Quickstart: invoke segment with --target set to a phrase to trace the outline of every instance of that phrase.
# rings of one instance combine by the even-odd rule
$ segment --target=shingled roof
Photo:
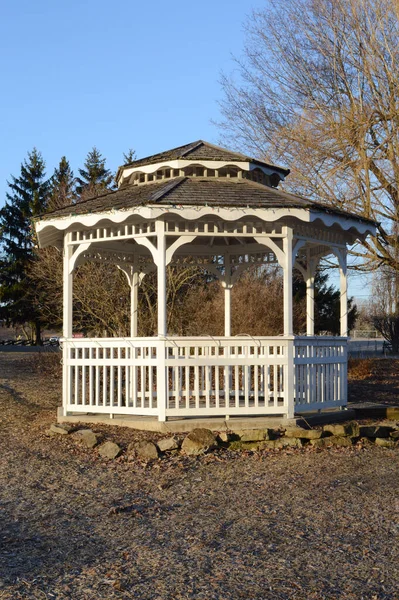
[[[147,205],[176,206],[194,206],[260,208],[296,208],[311,209],[354,218],[367,222],[374,223],[373,221],[297,196],[278,189],[266,186],[244,179],[220,179],[181,177],[170,180],[150,183],[143,185],[125,185],[118,189],[45,214],[39,217],[44,220],[71,216],[105,212],[112,210],[127,210],[135,207]]]
[[[241,161],[249,162],[272,169],[283,174],[285,176],[289,175],[290,170],[261,161],[240,153],[237,153],[209,143],[202,140],[200,140],[147,157],[132,162],[118,168],[117,179],[122,170],[128,168],[132,168],[168,161],[181,159],[198,160]]]

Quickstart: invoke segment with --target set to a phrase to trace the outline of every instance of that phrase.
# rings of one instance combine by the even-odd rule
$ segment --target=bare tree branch
[[[287,164],[292,173],[285,184],[286,189],[382,222],[375,239],[366,242],[362,257],[368,261],[367,269],[372,269],[381,264],[397,270],[399,257],[398,236],[399,205],[399,3],[395,0],[284,0],[266,0],[264,8],[253,12],[246,24],[246,41],[243,56],[237,60],[234,76],[223,75],[221,83],[225,96],[221,106],[224,119],[220,125],[223,140],[270,162]]]

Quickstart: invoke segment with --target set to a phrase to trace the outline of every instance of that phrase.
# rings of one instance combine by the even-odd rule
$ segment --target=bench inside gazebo
[[[117,173],[118,189],[42,216],[35,225],[41,247],[53,245],[63,250],[64,271],[63,358],[63,416],[89,414],[150,416],[162,422],[168,419],[189,417],[280,416],[290,418],[299,413],[344,407],[347,403],[347,247],[375,233],[375,222],[281,191],[277,187],[290,171],[199,141],[122,166]],[[73,338],[73,270],[85,261],[106,261],[123,270],[128,278],[131,291],[131,325],[130,338]],[[188,261],[215,275],[223,286],[225,299],[224,336],[178,337],[167,334],[166,265],[186,265]],[[279,264],[283,272],[284,329],[278,337],[231,335],[231,290],[240,274],[251,265],[266,265]],[[319,261],[327,255],[336,255],[340,272],[340,336],[314,336],[314,280]],[[141,280],[150,270],[157,270],[158,324],[156,337],[138,337],[138,291]],[[293,269],[298,269],[306,282],[307,335],[293,336]]]

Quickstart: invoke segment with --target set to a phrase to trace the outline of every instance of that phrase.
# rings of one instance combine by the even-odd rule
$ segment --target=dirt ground
[[[47,437],[45,432],[54,419],[56,405],[60,404],[60,384],[43,359],[30,354],[0,353],[0,600],[7,599],[177,599],[229,600],[282,599],[399,599],[399,494],[399,451],[375,447],[314,450],[307,449],[234,454],[225,450],[199,458],[170,458],[148,465],[122,457],[115,462],[99,458],[96,450],[83,450],[68,436]],[[399,363],[393,362],[383,376],[380,367],[356,367],[351,382],[351,398],[397,403]],[[127,430],[92,427],[123,445],[146,434]],[[376,384],[376,372],[382,376]]]
[[[349,360],[349,370],[348,374],[349,384],[349,402],[376,402],[389,405],[399,405],[399,360],[386,358],[379,359],[373,358],[360,360],[356,359]]]

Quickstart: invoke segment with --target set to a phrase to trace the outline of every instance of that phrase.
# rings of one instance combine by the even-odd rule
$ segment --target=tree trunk
[[[35,321],[35,345],[40,346],[42,345],[41,332],[41,327],[40,322]]]

